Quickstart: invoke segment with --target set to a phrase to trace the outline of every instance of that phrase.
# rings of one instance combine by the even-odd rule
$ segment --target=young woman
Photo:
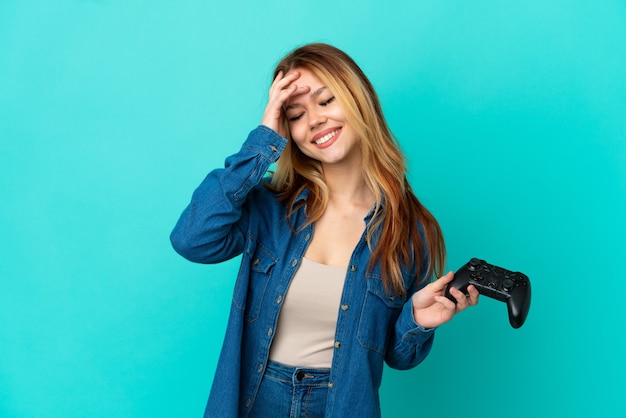
[[[459,301],[456,305],[442,295],[453,276],[451,272],[434,281],[445,263],[444,241],[437,221],[414,195],[407,180],[403,154],[387,126],[375,90],[356,63],[342,51],[325,44],[310,44],[296,49],[278,63],[261,125],[252,131],[238,153],[227,158],[224,168],[213,170],[197,188],[170,237],[175,250],[193,262],[217,263],[242,254],[241,266],[235,286],[227,330],[205,414],[206,417],[380,417],[379,393],[384,361],[392,368],[409,369],[420,363],[431,350],[435,329],[478,300],[478,292],[471,286],[467,297],[454,288],[451,294]]]

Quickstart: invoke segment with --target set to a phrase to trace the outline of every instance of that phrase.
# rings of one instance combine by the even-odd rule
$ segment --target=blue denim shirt
[[[262,184],[270,164],[275,163],[288,141],[264,125],[252,131],[239,152],[227,158],[224,168],[212,171],[194,192],[190,203],[182,214],[171,235],[171,241],[176,251],[189,260],[201,263],[217,263],[242,254],[241,265],[235,285],[227,329],[204,417],[234,418],[248,416],[265,369],[281,306],[288,288],[314,233],[314,225],[303,226],[306,220],[304,207],[290,216],[292,228],[286,220],[286,207]],[[379,392],[384,362],[396,369],[409,369],[420,363],[431,350],[435,330],[425,330],[414,322],[410,295],[418,289],[414,268],[403,269],[408,294],[403,297],[385,291],[379,264],[368,272],[368,265],[371,253],[363,236],[355,248],[346,271],[346,277],[337,317],[335,350],[333,356],[325,417],[380,417]],[[306,199],[306,190],[298,199]],[[364,220],[369,223],[372,212]]]

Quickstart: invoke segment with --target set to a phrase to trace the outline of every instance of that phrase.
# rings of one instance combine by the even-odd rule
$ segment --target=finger
[[[297,71],[293,71],[288,73],[284,76],[282,71],[279,71],[270,88],[270,93],[277,93],[283,90],[300,77],[300,73]]]
[[[449,272],[435,281],[430,284],[432,287],[434,291],[442,291],[448,283],[450,283],[454,277],[454,273],[450,270]]]
[[[274,85],[280,80],[283,78],[284,74],[283,70],[279,70],[274,79],[272,83],[272,85]]]
[[[457,302],[456,305],[456,309],[457,311],[461,311],[467,308],[469,302],[468,301],[468,297],[462,292],[456,288],[452,287],[450,289],[450,294],[454,297]]]
[[[270,89],[268,103],[272,109],[280,109],[287,100],[292,97],[307,93],[310,91],[310,86],[300,86],[295,83],[296,79],[301,75],[297,72],[289,73],[289,74],[283,78],[275,82]]]
[[[290,84],[290,85],[283,89],[277,94],[276,101],[281,103],[281,105],[290,98],[310,92],[310,86],[299,86],[294,83]]]
[[[270,97],[266,110],[266,115],[270,115],[274,118],[281,118],[283,115],[283,108],[286,102],[292,97],[308,93],[310,90],[310,86],[298,86],[293,84],[275,94]]]
[[[283,135],[282,129],[284,114],[284,105],[290,98],[295,96],[308,93],[310,90],[310,86],[298,86],[295,82],[301,75],[300,71],[295,70],[284,74],[282,70],[278,72],[269,90],[268,100],[261,124],[267,126]]]
[[[467,290],[468,290],[469,295],[467,299],[468,299],[468,303],[471,307],[477,304],[480,295],[477,289],[473,285],[469,285]]]
[[[436,296],[435,295],[434,300],[442,305],[447,310],[451,312],[455,312],[456,306],[456,304],[445,296]]]
[[[294,93],[293,96],[295,96],[308,93],[311,90],[310,86],[297,86],[297,88]]]

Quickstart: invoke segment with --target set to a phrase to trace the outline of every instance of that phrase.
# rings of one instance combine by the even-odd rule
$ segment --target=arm
[[[397,319],[394,332],[395,337],[391,342],[385,356],[385,361],[390,367],[401,370],[405,370],[413,368],[423,361],[429,353],[432,347],[434,339],[435,329],[426,329],[414,322],[413,315],[413,309],[410,297],[404,305],[402,310]]]
[[[459,301],[456,305],[444,296],[445,287],[453,279],[454,273],[450,272],[437,280],[423,287],[413,294],[405,304],[395,324],[395,336],[394,346],[389,349],[386,355],[386,361],[390,367],[401,369],[409,369],[417,365],[424,360],[432,347],[435,328],[449,321],[458,313],[478,303],[479,292],[472,286],[468,286],[469,298],[455,288],[451,289],[452,294]]]
[[[249,194],[259,185],[271,164],[276,161],[287,144],[282,105],[290,96],[307,93],[310,87],[299,87],[294,83],[300,76],[296,70],[287,75],[279,73],[270,88],[268,102],[260,126],[251,133],[239,152],[226,160],[225,168],[212,171],[194,192],[191,202],[182,214],[170,236],[172,244],[176,251],[189,260],[202,263],[217,263],[235,256],[243,252],[250,210],[247,206]]]
[[[184,257],[192,261],[202,263],[217,263],[236,256],[243,251],[248,222],[249,211],[247,197],[261,182],[271,164],[277,160],[286,145],[286,140],[275,132],[264,126],[260,126],[251,132],[240,151],[226,159],[225,167],[211,172],[194,192],[190,203],[184,210],[170,236],[171,243],[176,251]]]

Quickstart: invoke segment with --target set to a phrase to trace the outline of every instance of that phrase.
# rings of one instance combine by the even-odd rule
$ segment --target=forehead
[[[288,73],[299,72],[300,76],[295,82],[296,85],[301,86],[318,87],[323,85],[322,81],[311,71],[305,68],[297,68],[290,71]]]
[[[292,96],[287,99],[284,104],[287,108],[292,108],[302,104],[305,102],[314,100],[328,88],[323,83],[312,71],[305,69],[296,69],[291,71],[298,71],[301,76],[292,83],[300,87],[310,87],[307,93]]]

